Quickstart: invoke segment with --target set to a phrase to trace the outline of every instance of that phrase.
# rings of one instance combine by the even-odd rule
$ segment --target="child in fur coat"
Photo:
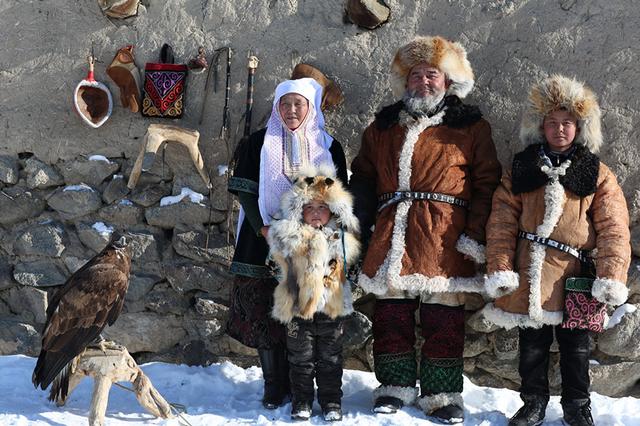
[[[520,392],[524,405],[509,421],[510,426],[530,426],[542,424],[549,399],[548,369],[550,360],[549,351],[555,335],[559,345],[563,418],[569,426],[591,426],[593,422],[590,410],[589,387],[590,329],[598,331],[605,315],[596,315],[590,320],[585,316],[596,303],[587,306],[589,295],[604,304],[617,305],[624,303],[628,294],[626,282],[631,253],[628,214],[624,195],[613,173],[596,155],[603,141],[600,126],[600,111],[595,95],[581,82],[555,74],[533,86],[519,135],[526,148],[514,157],[512,169],[506,173],[494,195],[491,215],[487,224],[487,292],[498,298],[484,309],[485,318],[504,328],[519,327],[519,371],[521,378]],[[568,292],[578,290],[575,283],[581,283],[581,293]],[[588,294],[590,279],[595,279]],[[578,309],[565,307],[578,305]]]
[[[314,375],[318,386],[318,400],[326,421],[336,421],[342,418],[341,401],[343,317],[352,312],[351,291],[345,276],[345,269],[358,258],[360,245],[356,236],[359,231],[358,222],[352,212],[352,197],[335,177],[335,169],[331,166],[322,166],[315,170],[304,171],[295,180],[292,189],[284,195],[281,204],[282,219],[272,222],[267,238],[271,256],[281,269],[281,279],[274,293],[274,305],[272,316],[286,325],[286,334],[292,396],[292,419],[305,420],[310,417],[314,394]]]

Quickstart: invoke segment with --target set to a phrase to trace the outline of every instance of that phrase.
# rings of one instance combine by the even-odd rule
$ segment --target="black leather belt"
[[[413,200],[427,200],[448,203],[459,207],[468,208],[469,202],[466,200],[455,197],[454,196],[440,193],[426,192],[400,191],[382,194],[378,199],[379,204],[378,208],[378,212],[389,206],[404,200],[410,199]]]
[[[569,254],[577,258],[582,262],[588,263],[594,261],[590,256],[590,251],[586,250],[577,249],[568,245],[549,238],[544,238],[532,233],[527,232],[523,231],[518,231],[518,238],[525,239],[533,242],[551,247]]]

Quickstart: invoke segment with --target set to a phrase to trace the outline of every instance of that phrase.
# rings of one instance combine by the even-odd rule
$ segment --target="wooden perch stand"
[[[89,419],[89,426],[103,426],[108,400],[109,391],[113,383],[125,381],[133,384],[133,390],[139,403],[148,412],[156,417],[165,418],[172,418],[170,405],[153,386],[150,380],[144,374],[125,347],[108,342],[102,344],[103,348],[89,348],[75,360],[69,380],[69,395],[85,376],[91,376],[94,380],[94,384]],[[56,405],[61,406],[65,404],[66,400],[56,400]]]

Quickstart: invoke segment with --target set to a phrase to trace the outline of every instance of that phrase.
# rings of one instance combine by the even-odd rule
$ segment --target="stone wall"
[[[476,73],[476,87],[467,101],[478,104],[491,124],[501,160],[505,166],[520,148],[517,137],[523,99],[532,80],[558,71],[586,81],[600,95],[606,144],[600,155],[619,177],[631,209],[635,255],[640,256],[640,145],[637,140],[640,117],[637,73],[639,28],[640,12],[629,1],[522,0],[386,1],[391,11],[389,21],[376,30],[361,29],[344,18],[344,1],[282,0],[256,1],[144,0],[137,17],[121,20],[107,20],[95,1],[58,0],[54,2],[14,0],[0,4],[3,46],[0,56],[0,190],[0,354],[21,353],[36,355],[48,295],[106,243],[105,227],[127,228],[136,234],[132,279],[123,314],[107,334],[125,344],[140,361],[155,359],[198,364],[231,358],[242,366],[256,362],[255,353],[223,334],[231,278],[225,270],[233,249],[227,241],[229,199],[217,167],[228,164],[229,148],[219,137],[224,93],[211,91],[204,104],[205,74],[188,76],[185,116],[171,124],[200,130],[204,161],[214,181],[214,193],[210,196],[182,147],[169,145],[131,193],[124,187],[147,126],[152,122],[119,106],[119,88],[106,76],[105,69],[119,47],[134,43],[137,65],[156,60],[162,43],[171,42],[178,61],[186,62],[202,44],[210,57],[213,50],[228,45],[235,51],[232,60],[230,146],[240,138],[246,90],[246,53],[250,48],[260,59],[255,88],[254,130],[264,125],[269,114],[273,89],[300,60],[320,67],[344,89],[345,103],[326,117],[331,132],[344,145],[349,162],[358,150],[360,134],[380,106],[392,101],[388,83],[389,62],[396,48],[415,34],[441,34],[465,44]],[[615,396],[632,393],[640,376],[639,311],[633,312],[594,343],[594,390]],[[465,370],[478,383],[515,387],[517,379],[517,334],[489,329],[477,315],[470,312]],[[73,88],[86,74],[85,58],[93,44],[97,58],[96,77],[108,85],[114,96],[114,114],[100,129],[85,128],[70,106]],[[368,368],[371,364],[370,321],[360,313],[349,323],[348,368]],[[186,199],[175,205],[160,207],[161,197],[179,194],[184,186],[207,196],[201,205]],[[631,303],[640,305],[639,260],[635,258],[630,271]],[[557,360],[555,356],[553,386],[558,386]],[[104,155],[108,161],[88,160],[91,155]],[[364,299],[359,306],[364,313],[371,307]],[[220,71],[220,84],[224,86],[224,70]],[[198,123],[204,106],[204,121]]]

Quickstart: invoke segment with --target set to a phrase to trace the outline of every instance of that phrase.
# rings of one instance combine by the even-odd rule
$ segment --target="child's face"
[[[571,113],[565,110],[556,110],[545,116],[543,124],[544,135],[552,151],[562,152],[570,148],[579,130],[577,126],[577,118]]]
[[[303,219],[304,223],[308,224],[316,228],[326,225],[329,221],[331,216],[331,212],[327,204],[323,202],[315,200],[303,206]]]

